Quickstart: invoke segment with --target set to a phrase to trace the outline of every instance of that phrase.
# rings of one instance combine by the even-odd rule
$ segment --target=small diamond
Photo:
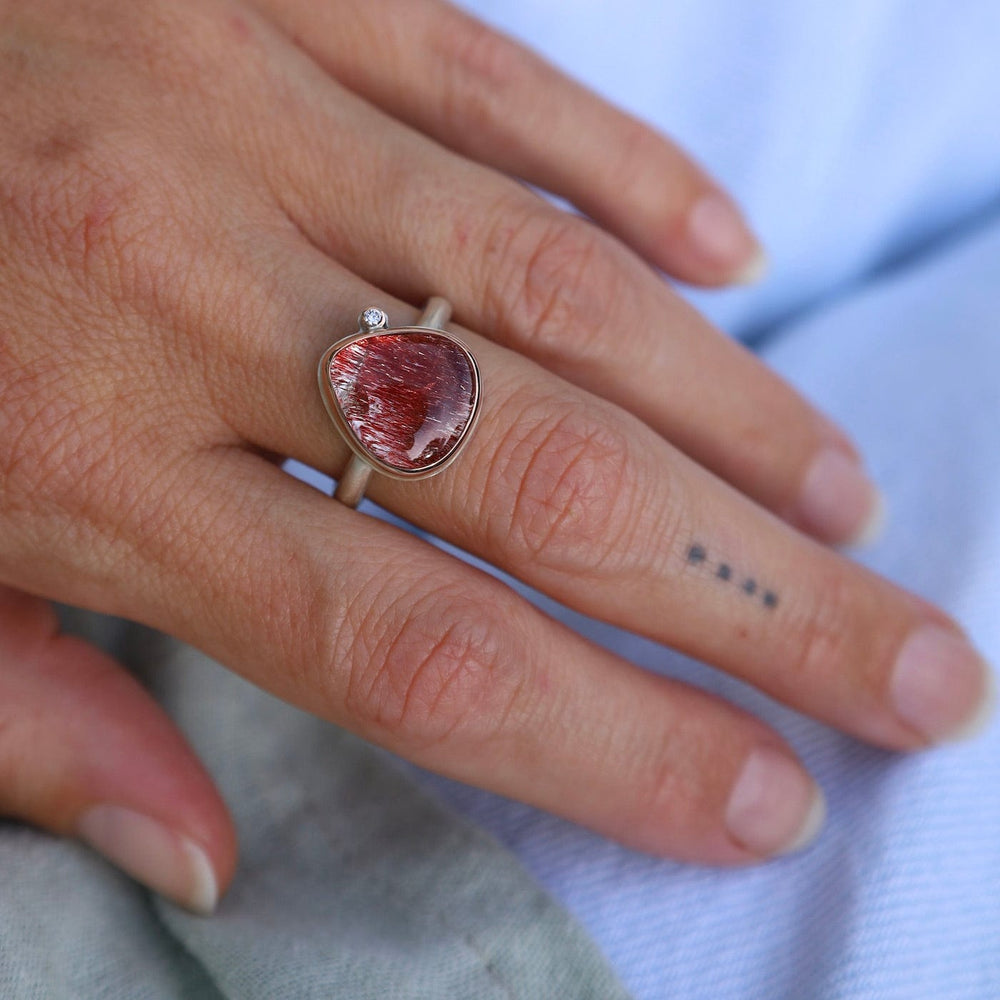
[[[387,316],[382,310],[376,307],[368,307],[362,313],[360,319],[360,324],[365,328],[370,330],[384,327],[387,323]]]

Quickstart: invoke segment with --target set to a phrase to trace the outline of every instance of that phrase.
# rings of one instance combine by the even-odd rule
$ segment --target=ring
[[[359,317],[359,330],[331,345],[321,357],[317,371],[321,396],[331,420],[353,452],[339,480],[333,497],[353,509],[361,501],[373,470],[396,479],[421,479],[437,474],[453,462],[471,434],[478,415],[481,383],[479,369],[472,352],[462,341],[442,329],[452,313],[450,304],[441,297],[431,297],[415,326],[390,328],[385,312],[377,307],[366,308]]]

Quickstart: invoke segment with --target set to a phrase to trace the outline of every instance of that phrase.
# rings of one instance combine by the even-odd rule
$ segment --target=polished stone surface
[[[470,356],[455,340],[435,332],[407,333],[392,332],[364,337],[343,347],[330,360],[329,375],[335,396],[349,428],[366,451],[383,463],[404,473],[425,470],[446,459],[459,443],[472,418],[476,404],[477,380]]]

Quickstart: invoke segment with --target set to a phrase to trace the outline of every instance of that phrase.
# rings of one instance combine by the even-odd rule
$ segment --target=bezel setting
[[[388,324],[388,317],[382,309],[374,306],[369,306],[359,315],[359,331],[370,331],[382,330],[386,328]]]

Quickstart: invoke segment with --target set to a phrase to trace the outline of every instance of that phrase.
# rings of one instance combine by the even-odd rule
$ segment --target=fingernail
[[[804,847],[814,839],[823,825],[826,813],[825,800],[820,789],[802,767],[779,750],[768,747],[757,747],[748,757],[730,795],[725,814],[725,822],[731,838],[750,851],[761,856],[773,856],[792,852]]]
[[[769,269],[769,260],[763,248],[758,247],[754,255],[744,267],[735,273],[731,280],[733,284],[744,286],[751,286],[760,282],[765,276]]]
[[[828,447],[821,451],[813,461],[804,478],[799,498],[798,513],[800,520],[809,531],[827,542],[857,547],[872,543],[883,530],[887,516],[886,504],[882,494],[859,465],[838,449]]]
[[[135,879],[192,911],[205,915],[214,912],[218,894],[214,870],[205,852],[193,842],[147,816],[126,808],[112,805],[98,805],[87,810],[77,822],[76,832],[81,839]]]
[[[935,625],[925,625],[914,631],[908,638],[898,656],[891,679],[890,690],[895,710],[903,720],[933,742],[967,739],[981,731],[992,717],[996,700],[995,679],[987,664],[971,646],[959,636]]]
[[[744,222],[740,213],[727,198],[716,192],[705,194],[695,202],[688,216],[688,234],[699,255],[730,276],[734,283],[750,284],[762,277],[766,269],[766,258],[759,244]]]

